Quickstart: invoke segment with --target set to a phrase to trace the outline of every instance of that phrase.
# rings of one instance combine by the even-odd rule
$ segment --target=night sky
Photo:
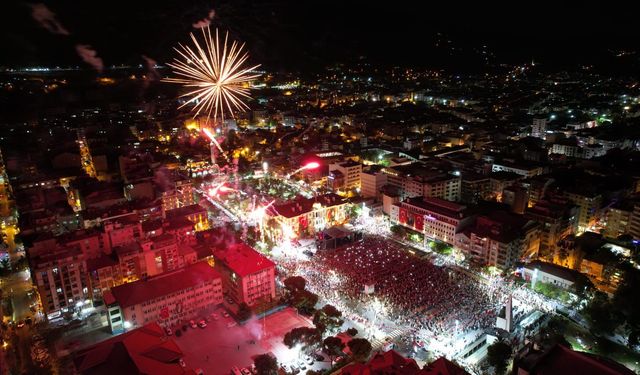
[[[627,3],[602,2],[594,3],[541,2],[488,4],[478,1],[469,6],[458,2],[402,1],[373,2],[369,1],[293,1],[277,0],[253,2],[248,0],[230,1],[175,0],[169,1],[130,0],[126,1],[73,1],[43,2],[57,19],[59,29],[49,32],[32,18],[33,2],[11,1],[3,5],[0,40],[3,50],[0,56],[0,65],[10,66],[31,65],[84,65],[76,51],[77,44],[89,45],[106,64],[143,64],[142,54],[163,63],[173,56],[172,45],[186,40],[192,25],[215,11],[211,24],[231,31],[232,35],[246,42],[254,60],[271,69],[300,69],[318,67],[338,61],[353,61],[362,55],[375,62],[392,64],[458,68],[477,67],[487,63],[518,62],[535,60],[558,66],[601,61],[619,48],[634,48],[640,45],[640,29],[634,25],[634,13]],[[483,44],[493,56],[482,55]]]

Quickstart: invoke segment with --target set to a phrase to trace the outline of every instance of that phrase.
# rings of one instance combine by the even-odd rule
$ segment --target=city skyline
[[[307,2],[267,1],[249,5],[223,1],[217,4],[199,1],[185,7],[163,2],[117,3],[103,7],[86,4],[59,3],[50,5],[45,14],[52,17],[64,32],[47,30],[33,15],[39,10],[25,3],[17,2],[8,4],[16,16],[7,19],[2,26],[3,45],[15,53],[4,55],[0,64],[13,67],[24,65],[63,66],[84,65],[76,50],[77,45],[90,45],[107,66],[124,64],[135,65],[145,63],[143,55],[163,63],[171,60],[170,47],[186,40],[183,36],[203,21],[230,31],[232,38],[246,40],[252,54],[265,66],[272,69],[317,70],[328,64],[351,61],[366,55],[372,62],[396,65],[409,65],[466,70],[479,70],[504,63],[523,63],[536,59],[552,68],[576,67],[580,64],[595,64],[608,68],[630,64],[637,67],[637,54],[631,57],[632,62],[614,57],[622,52],[635,52],[638,32],[624,7],[606,6],[603,2],[581,7],[565,2],[536,3],[526,8],[512,8],[497,4],[468,4],[463,6],[441,3],[426,5],[410,1],[390,7],[382,3]]]

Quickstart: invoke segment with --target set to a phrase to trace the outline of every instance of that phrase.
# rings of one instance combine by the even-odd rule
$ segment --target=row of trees
[[[315,312],[315,307],[318,302],[318,296],[310,291],[306,290],[306,281],[303,277],[297,276],[293,276],[284,280],[284,285],[286,292],[285,297],[285,302],[291,306],[296,308],[299,312],[309,316]]]
[[[296,327],[284,335],[283,342],[290,349],[299,346],[307,353],[320,349],[330,358],[332,364],[339,357],[344,355],[345,344],[342,339],[336,336],[344,322],[341,312],[334,305],[326,304],[319,309],[315,308],[319,297],[306,289],[306,280],[298,275],[284,279],[285,296],[283,301],[295,308],[300,312],[307,315],[313,315],[313,321],[314,327]],[[362,362],[367,360],[372,350],[371,342],[363,338],[352,338],[347,345],[351,353],[351,358],[356,361]],[[262,375],[272,375],[277,373],[278,367],[277,359],[269,354],[263,354],[254,358],[254,364],[258,373]],[[346,331],[351,337],[356,336],[358,332],[354,327]]]
[[[613,335],[616,330],[624,331],[628,339],[628,346],[633,348],[640,344],[640,299],[636,298],[636,293],[640,285],[640,271],[629,264],[625,271],[623,280],[611,299],[603,292],[596,292],[590,302],[582,312],[584,316],[590,324],[592,330],[596,335],[601,336]]]

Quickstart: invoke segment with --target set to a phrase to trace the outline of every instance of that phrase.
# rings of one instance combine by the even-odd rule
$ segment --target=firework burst
[[[180,44],[178,48],[174,48],[181,57],[168,64],[178,77],[164,79],[168,82],[180,84],[190,90],[181,96],[189,99],[179,107],[181,108],[194,102],[193,112],[195,117],[202,113],[215,121],[218,119],[223,120],[226,114],[232,117],[234,112],[249,109],[244,100],[249,99],[249,92],[248,83],[259,76],[255,71],[258,65],[246,69],[244,65],[249,57],[247,52],[243,51],[244,44],[239,44],[235,41],[229,43],[228,33],[225,33],[224,42],[220,40],[217,28],[214,35],[208,27],[203,27],[202,31],[204,43],[199,42],[195,35],[191,32],[192,47]]]

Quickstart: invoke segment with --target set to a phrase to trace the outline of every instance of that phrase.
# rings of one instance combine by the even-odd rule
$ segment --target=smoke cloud
[[[35,21],[42,27],[54,34],[70,36],[70,32],[64,28],[64,27],[57,19],[55,13],[50,10],[47,6],[41,3],[35,4],[29,4],[32,9],[32,16]]]
[[[81,44],[76,45],[76,50],[78,54],[82,59],[86,63],[90,65],[94,68],[99,72],[103,72],[102,71],[104,67],[103,60],[97,56],[97,52],[89,45]]]
[[[145,63],[148,74],[147,77],[150,80],[157,80],[160,78],[160,74],[157,72],[156,68],[157,62],[153,59],[145,55],[141,56]]]
[[[211,22],[215,16],[215,10],[211,9],[213,10],[210,10],[207,16],[207,17],[192,24],[192,27],[198,29],[203,28],[209,26]]]

